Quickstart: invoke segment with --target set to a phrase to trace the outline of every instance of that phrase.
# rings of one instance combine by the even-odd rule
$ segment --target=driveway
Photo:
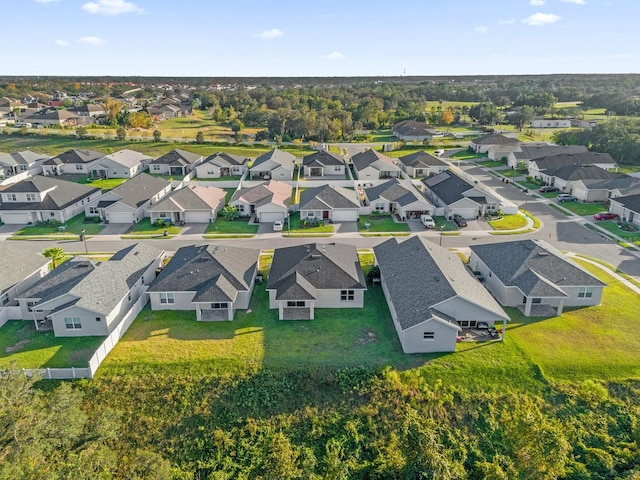
[[[127,223],[124,224],[120,223],[110,223],[105,226],[102,230],[99,235],[121,235],[125,233],[130,229],[132,225]]]
[[[180,235],[198,234],[204,234],[206,230],[210,223],[190,223],[181,228]]]
[[[358,229],[357,226],[357,222],[340,222],[342,223],[338,223],[334,224],[334,232],[337,233],[357,233]]]

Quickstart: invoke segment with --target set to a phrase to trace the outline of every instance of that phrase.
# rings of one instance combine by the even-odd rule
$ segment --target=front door
[[[250,214],[252,214],[252,215],[256,213],[255,210],[255,204],[251,204],[250,207]]]
[[[329,219],[329,211],[323,211],[323,220]]]

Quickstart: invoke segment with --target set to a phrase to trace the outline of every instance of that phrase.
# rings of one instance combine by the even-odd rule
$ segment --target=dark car
[[[558,192],[559,190],[559,188],[558,187],[550,186],[542,186],[539,190],[539,192],[545,193],[546,192]]]
[[[465,218],[458,214],[454,214],[453,218],[453,222],[459,227],[465,227],[467,226],[467,222]]]
[[[594,215],[594,219],[597,220],[612,220],[616,219],[620,216],[619,215],[614,213],[605,212],[603,213],[599,213]]]

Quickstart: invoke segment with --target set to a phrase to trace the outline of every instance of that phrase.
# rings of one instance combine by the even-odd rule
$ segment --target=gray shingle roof
[[[256,271],[259,251],[245,248],[213,245],[195,245],[180,248],[150,286],[149,292],[195,292],[194,302],[234,301],[238,292],[248,290],[252,282]]]
[[[598,179],[598,180],[619,178],[624,176],[626,174],[610,172],[594,165],[586,164],[572,164],[556,168],[552,168],[545,170],[545,174],[551,176],[559,178],[568,181],[574,181],[586,179]]]
[[[174,191],[165,197],[148,210],[152,212],[164,212],[204,210],[207,211],[215,210],[221,202],[223,202],[226,195],[225,190],[215,187],[207,187],[196,185],[187,185],[187,186]]]
[[[443,318],[443,314],[437,311],[438,304],[454,297],[462,298],[496,315],[496,319],[508,318],[502,309],[480,282],[475,279],[456,254],[434,244],[418,236],[399,243],[395,237],[373,248],[383,279],[395,308],[398,320],[403,330],[419,324],[435,316]]]
[[[20,245],[16,245],[15,242],[0,242],[0,294],[17,284],[49,262],[50,260],[44,257],[38,253],[32,252]]]
[[[585,179],[581,182],[590,189],[597,190],[597,189],[608,190],[619,190],[629,194],[635,194],[636,190],[640,194],[640,178],[632,177],[628,175],[624,175],[611,179],[602,180],[600,179],[597,180]]]
[[[327,244],[317,244],[313,244],[279,248],[275,250],[266,289],[276,290],[276,296],[282,299],[298,300],[317,298],[317,290],[356,289],[367,289],[355,246],[331,243]]]
[[[611,156],[607,153],[583,152],[584,153],[569,154],[555,155],[548,157],[543,157],[533,160],[540,171],[556,168],[563,166],[577,164],[615,164],[615,163]]]
[[[605,284],[569,260],[545,242],[528,240],[520,240],[506,243],[474,245],[469,247],[503,284],[507,286],[517,286],[526,296],[565,296],[562,287],[573,286],[601,286]]]
[[[127,149],[123,149],[111,154],[104,156],[103,160],[107,159],[124,166],[130,168],[140,164],[149,160],[152,158],[136,151]]]
[[[501,134],[488,134],[472,140],[472,143],[478,145],[516,145],[520,143],[519,139],[507,137]]]
[[[448,205],[456,202],[464,197],[463,193],[475,187],[449,170],[438,174],[432,175],[427,178],[422,180],[423,184],[435,194],[439,198]]]
[[[49,155],[32,152],[28,150],[17,152],[12,154],[8,154],[0,155],[0,165],[8,166],[21,165],[30,165],[40,160],[46,160],[51,158]]]
[[[370,166],[380,171],[399,171],[401,170],[392,159],[372,149],[369,149],[358,153],[350,157],[354,167],[357,171],[361,171]]]
[[[514,152],[514,155],[517,160],[529,160],[548,156],[552,156],[566,154],[570,154],[583,153],[589,151],[586,147],[581,145],[577,146],[575,145],[569,146],[547,145],[534,145],[532,146],[524,144],[520,146],[521,152]]]
[[[154,177],[145,173],[141,173],[128,180],[111,190],[109,193],[117,195],[122,198],[118,202],[136,209],[145,203],[151,198],[171,184],[168,181],[158,177]]]
[[[229,201],[231,203],[238,201],[259,206],[272,202],[288,209],[293,189],[289,184],[275,180],[270,181],[250,188],[244,188],[236,190]]]
[[[94,263],[89,260],[78,257],[62,264],[32,285],[32,286],[20,295],[19,298],[37,298],[42,303],[61,296],[67,293],[91,272],[95,269]]]
[[[63,180],[53,177],[38,175],[12,185],[3,191],[3,193],[23,193],[48,192],[42,202],[7,202],[0,204],[0,210],[8,211],[13,210],[61,210],[101,190],[100,188],[93,187]]]
[[[372,202],[381,197],[390,202],[395,202],[404,206],[419,201],[428,202],[425,198],[416,191],[415,192],[408,189],[401,185],[399,181],[393,179],[374,187],[365,188],[366,195],[370,202]]]
[[[399,158],[398,160],[405,165],[410,167],[417,168],[424,168],[432,166],[446,166],[447,163],[436,157],[424,151],[420,151]]]
[[[635,194],[633,195],[623,196],[621,197],[613,198],[610,200],[621,204],[626,208],[634,212],[640,213],[640,194]]]
[[[150,164],[170,165],[179,166],[185,166],[193,164],[197,162],[202,159],[202,155],[194,153],[179,149],[174,149],[166,154],[150,162]]]
[[[204,159],[203,164],[211,163],[215,165],[223,167],[227,167],[245,165],[250,161],[250,158],[237,155],[231,154],[224,152],[218,152]]]
[[[274,149],[256,158],[250,170],[257,171],[270,171],[280,167],[287,169],[285,170],[293,171],[295,167],[296,156],[278,149]]]
[[[305,190],[300,193],[300,201],[299,210],[315,210],[360,208],[360,205],[357,196],[354,190],[328,184],[318,187],[312,188]]]
[[[88,163],[103,157],[104,154],[96,151],[85,149],[71,149],[53,158],[54,162],[56,159],[64,164],[83,164]]]
[[[345,165],[344,159],[340,156],[331,152],[325,151],[319,151],[308,155],[303,158],[302,163],[303,167],[314,167],[337,166]]]

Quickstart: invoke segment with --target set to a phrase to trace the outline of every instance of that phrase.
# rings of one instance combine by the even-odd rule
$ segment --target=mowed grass
[[[510,230],[522,228],[527,225],[527,218],[522,215],[516,214],[512,215],[504,215],[502,219],[488,222],[494,230]]]
[[[166,230],[168,234],[174,235],[180,233],[181,228],[176,226],[170,225],[166,227],[164,226],[159,226],[155,223],[151,223],[149,218],[145,218],[139,222],[135,224],[127,231],[127,235],[163,235]]]
[[[561,202],[561,205],[565,208],[576,214],[581,216],[590,215],[594,215],[594,214],[608,211],[605,205],[601,203],[591,203],[569,202]]]
[[[86,177],[82,177],[76,182],[78,183],[87,184],[94,187],[100,188],[105,191],[110,190],[124,183],[128,179],[124,178],[118,178],[102,179],[90,180]]]
[[[104,339],[103,337],[56,338],[52,331],[44,332],[37,332],[32,321],[23,321],[17,320],[7,322],[0,330],[0,368],[7,368],[13,366],[20,368],[44,368],[87,367],[87,362]]]
[[[383,215],[379,216],[373,215],[361,215],[358,221],[358,231],[365,232],[409,232],[410,230],[409,226],[405,223],[396,223],[390,215]],[[369,224],[370,228],[365,228],[365,223]]]
[[[618,236],[630,242],[640,242],[640,232],[630,232],[620,229],[615,221],[598,221],[597,225]]]
[[[79,235],[84,228],[86,235],[94,235],[99,233],[104,227],[104,225],[93,223],[84,223],[85,216],[84,212],[70,219],[62,225],[66,226],[63,232],[58,231],[58,227],[44,226],[35,225],[31,226],[26,226],[19,230],[14,234],[17,236],[67,236],[71,234]]]
[[[235,221],[228,221],[221,216],[218,216],[215,221],[210,223],[206,228],[205,233],[210,234],[256,234],[258,230],[259,226],[250,224],[245,220],[240,219]]]
[[[321,221],[316,225],[307,224],[309,225],[304,225],[303,220],[300,219],[300,212],[296,212],[290,215],[289,221],[291,222],[291,226],[290,233],[303,234],[328,233],[334,233],[334,226],[331,224],[325,224]],[[287,225],[285,224],[283,228],[283,234],[288,234],[289,230]]]

